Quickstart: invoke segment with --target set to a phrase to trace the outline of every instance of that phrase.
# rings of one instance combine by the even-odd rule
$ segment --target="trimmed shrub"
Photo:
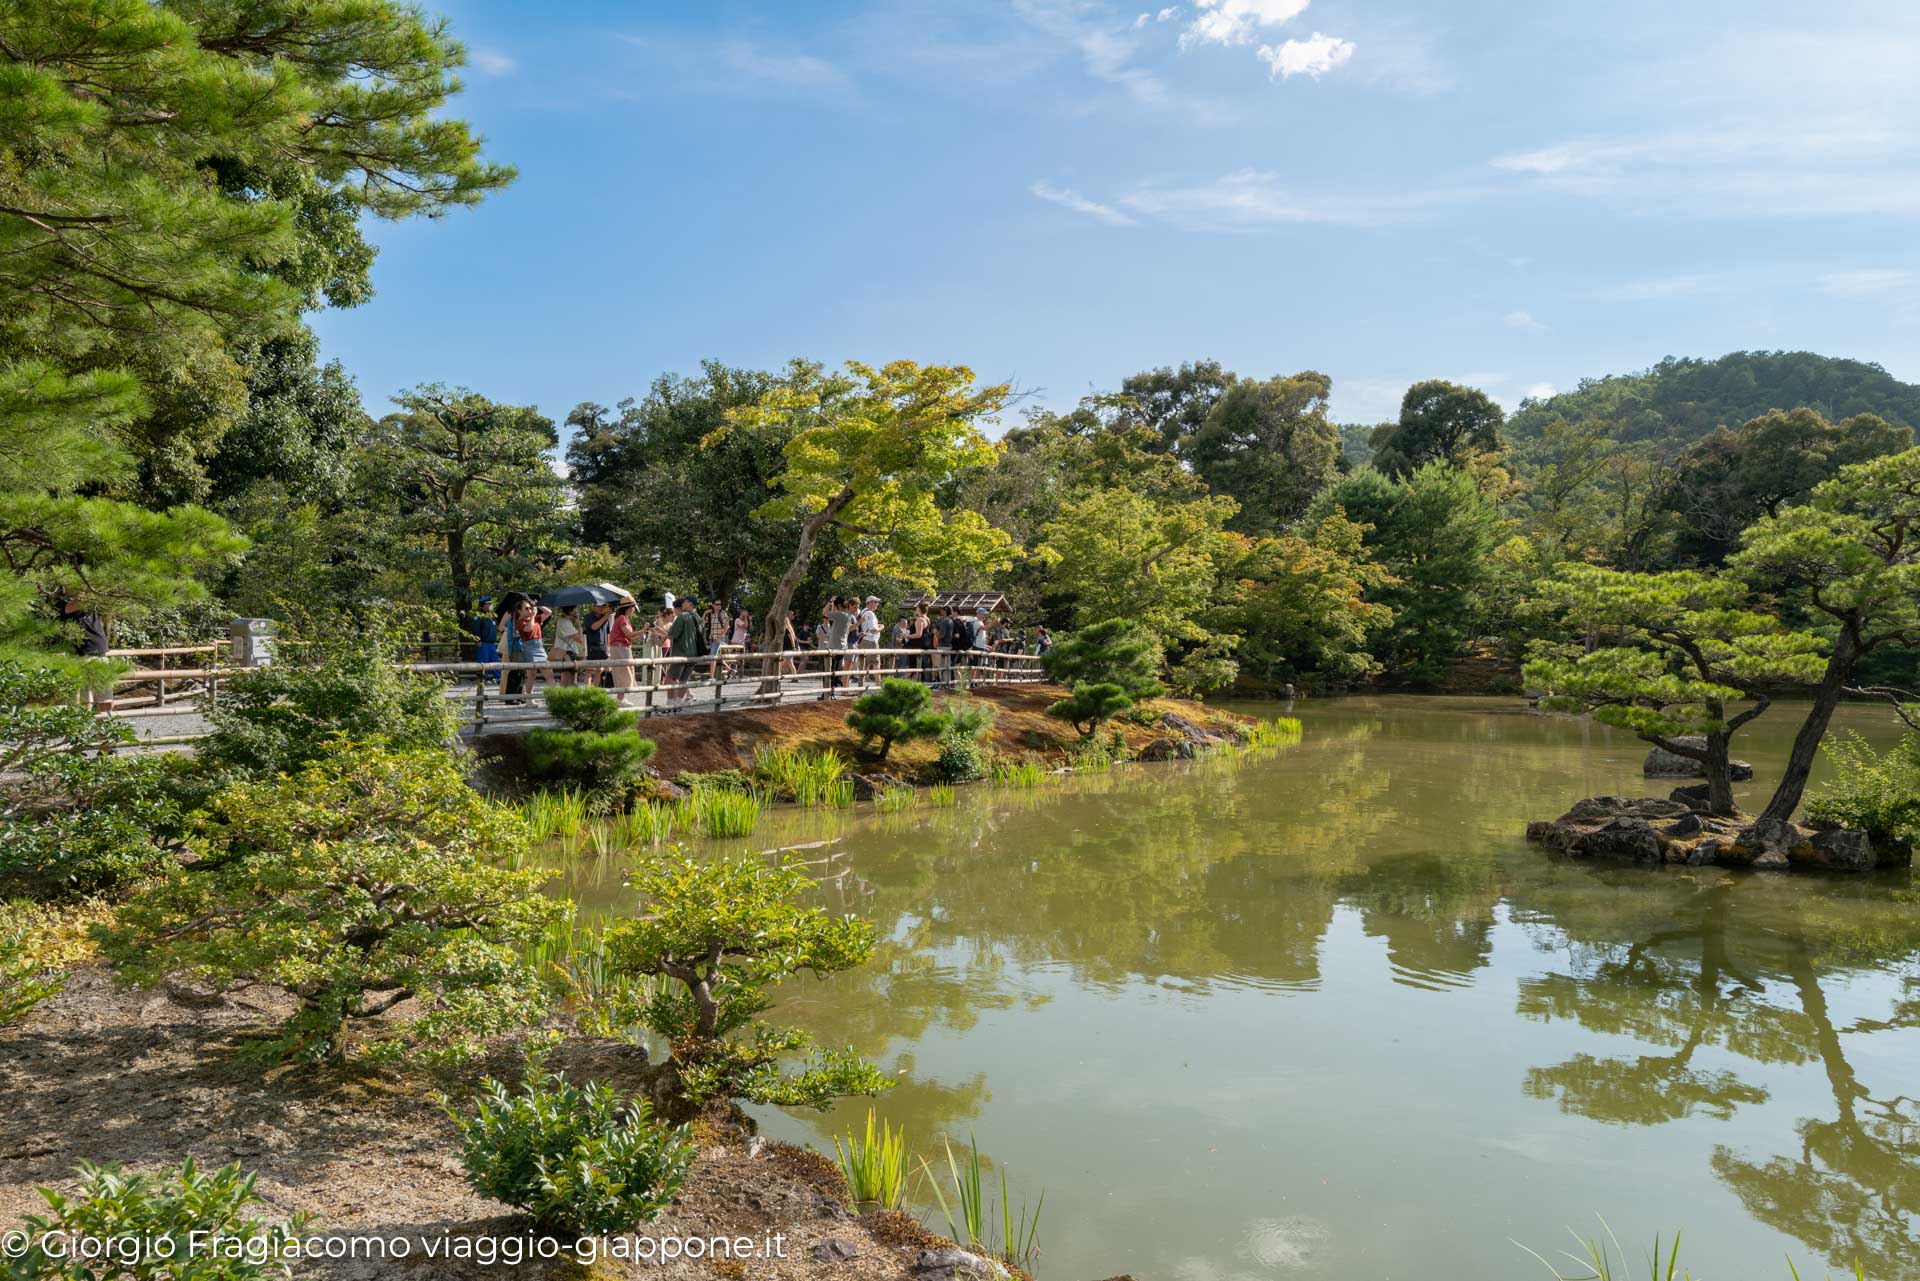
[[[860,735],[863,749],[876,740],[879,744],[878,758],[885,761],[895,741],[937,737],[949,723],[947,718],[931,711],[931,695],[925,684],[887,677],[879,689],[862,694],[854,702],[845,722]]]
[[[809,1053],[791,1066],[790,1059],[811,1049],[813,1040],[799,1029],[774,1027],[759,1017],[770,1005],[769,991],[783,979],[804,971],[821,977],[862,965],[871,956],[874,934],[871,924],[802,904],[816,893],[814,881],[792,861],[770,866],[751,856],[708,862],[682,857],[657,863],[634,878],[643,904],[639,913],[613,922],[603,934],[615,973],[668,979],[643,1010],[643,1024],[670,1046],[670,1055],[655,1083],[655,1095],[687,1115],[713,1099],[737,1099],[789,1107],[827,1107],[838,1097],[881,1093],[894,1083],[850,1049]]]
[[[530,1213],[542,1230],[575,1236],[627,1232],[654,1219],[672,1200],[685,1178],[696,1150],[685,1126],[671,1127],[653,1120],[646,1100],[623,1098],[600,1081],[576,1089],[560,1074],[543,1072],[534,1060],[522,1090],[512,1094],[499,1080],[487,1079],[472,1117],[450,1112],[463,1137],[461,1160],[474,1191]]]
[[[526,738],[529,769],[533,777],[544,782],[576,787],[586,793],[588,808],[597,814],[624,807],[647,762],[655,754],[656,744],[635,731],[636,717],[604,690],[593,687],[550,687],[545,694],[548,711],[568,728],[532,730]]]
[[[67,673],[0,662],[0,775],[8,779],[0,788],[0,892],[56,901],[116,893],[167,868],[173,863],[181,816],[167,783],[180,764],[173,759],[132,759],[106,754],[134,738],[126,725],[99,717],[73,701],[80,682]]]
[[[253,1052],[268,1061],[339,1059],[356,1050],[376,1059],[458,1060],[476,1053],[485,1037],[527,1026],[545,1015],[545,993],[520,949],[568,908],[540,894],[546,872],[503,867],[526,849],[526,827],[512,810],[485,800],[467,787],[458,761],[439,747],[408,752],[343,741],[295,776],[233,786],[220,794],[194,843],[199,861],[148,888],[95,935],[124,978],[150,986],[184,973],[223,988],[265,982],[285,988],[301,1002],[295,1014]],[[406,1001],[417,1015],[404,1021],[379,1018]]]
[[[24,1218],[25,1249],[18,1257],[5,1260],[4,1276],[39,1281],[78,1281],[109,1277],[135,1281],[272,1281],[291,1277],[290,1260],[297,1258],[297,1241],[309,1222],[304,1214],[283,1223],[267,1223],[247,1212],[263,1202],[254,1189],[256,1177],[236,1163],[204,1175],[189,1157],[175,1174],[124,1174],[115,1166],[84,1163],[78,1168],[82,1190],[71,1198],[46,1188],[38,1189],[50,1212]],[[82,1258],[72,1252],[71,1243],[83,1240],[125,1244],[103,1259]]]

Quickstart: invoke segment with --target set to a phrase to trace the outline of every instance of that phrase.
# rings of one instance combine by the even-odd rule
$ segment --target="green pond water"
[[[874,1057],[900,1084],[876,1105],[928,1156],[969,1134],[1029,1201],[1046,1191],[1039,1275],[1059,1281],[1122,1273],[1190,1281],[1307,1277],[1462,1281],[1547,1276],[1513,1241],[1550,1253],[1606,1219],[1637,1258],[1657,1230],[1685,1229],[1684,1259],[1714,1281],[1786,1277],[1785,1254],[1816,1276],[1860,1258],[1876,1281],[1920,1278],[1920,893],[1911,875],[1813,876],[1599,866],[1561,860],[1520,839],[1525,822],[1597,793],[1663,794],[1672,783],[1642,781],[1638,741],[1587,722],[1530,714],[1517,700],[1389,697],[1301,702],[1302,743],[1252,763],[1136,766],[1030,791],[964,788],[956,808],[845,815],[774,812],[746,846],[817,841],[830,904],[874,921],[884,945],[864,971],[784,986],[776,1013]],[[1742,803],[1763,800],[1802,709],[1783,704],[1742,734],[1737,751],[1760,771]],[[866,1101],[847,1101],[829,1116],[761,1111],[765,1131],[831,1151],[832,1136],[865,1121]],[[610,912],[629,906],[615,869],[575,864],[564,879],[583,902]],[[1880,744],[1897,737],[1883,712],[1856,707],[1840,720]]]

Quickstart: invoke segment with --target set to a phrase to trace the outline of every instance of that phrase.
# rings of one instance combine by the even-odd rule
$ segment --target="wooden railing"
[[[600,683],[642,717],[700,713],[853,698],[889,677],[927,682],[936,689],[963,690],[971,686],[1036,684],[1047,680],[1037,655],[989,651],[934,651],[894,648],[750,653],[726,646],[718,656],[559,661],[546,663],[412,662],[397,665],[409,671],[446,678],[446,697],[457,706],[466,731],[477,734],[552,724],[544,705],[544,689],[563,683]],[[120,686],[170,680],[197,682],[197,689],[151,705],[118,708],[107,714],[126,719],[181,715],[215,703],[221,681],[258,668],[209,667],[137,670],[119,677]],[[166,736],[165,742],[185,742],[204,735],[201,731]]]

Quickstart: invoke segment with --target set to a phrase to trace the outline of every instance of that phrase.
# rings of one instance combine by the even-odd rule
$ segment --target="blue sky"
[[[438,4],[473,54],[458,108],[522,176],[506,193],[440,221],[376,226],[375,301],[313,319],[328,353],[343,360],[376,415],[398,388],[438,380],[563,416],[576,402],[638,395],[659,371],[692,371],[703,357],[770,367],[794,357],[963,363],[1060,408],[1141,368],[1212,356],[1243,375],[1328,372],[1340,421],[1390,418],[1408,382],[1439,375],[1479,384],[1505,402],[1677,355],[1788,347],[1868,359],[1920,381],[1920,4],[1697,0],[1582,4],[1474,0],[1198,0],[1152,7],[1087,0],[905,0],[901,3],[458,3]]]

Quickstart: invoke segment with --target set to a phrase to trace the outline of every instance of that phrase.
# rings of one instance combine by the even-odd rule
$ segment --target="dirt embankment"
[[[74,1189],[73,1169],[82,1159],[156,1172],[175,1168],[189,1155],[206,1170],[234,1162],[257,1171],[268,1219],[310,1212],[316,1234],[359,1240],[358,1259],[301,1260],[294,1275],[336,1281],[392,1281],[396,1278],[470,1278],[498,1281],[727,1278],[731,1281],[927,1281],[921,1251],[949,1245],[901,1214],[852,1216],[838,1169],[817,1153],[756,1139],[725,1119],[700,1124],[700,1154],[674,1206],[642,1232],[622,1239],[630,1256],[645,1255],[647,1241],[752,1237],[756,1256],[662,1262],[602,1257],[589,1269],[574,1261],[503,1262],[503,1255],[528,1239],[529,1220],[469,1190],[459,1163],[455,1129],[432,1098],[436,1084],[458,1098],[480,1073],[455,1081],[289,1070],[266,1074],[233,1054],[238,1036],[286,1012],[283,998],[265,990],[216,999],[118,991],[98,966],[74,972],[66,990],[0,1039],[0,1233],[45,1207],[35,1186]],[[617,1086],[634,1065],[631,1051],[608,1042],[567,1042],[549,1060],[577,1082],[598,1076]],[[373,1242],[410,1241],[405,1259]],[[492,1068],[501,1075],[518,1069],[511,1057]],[[776,1233],[778,1252],[763,1258]]]
[[[859,765],[875,763],[858,750],[858,736],[847,727],[848,702],[824,701],[712,714],[649,718],[640,731],[657,743],[653,766],[663,776],[751,767],[755,748],[763,744],[820,749],[832,747]],[[967,697],[994,706],[995,717],[988,745],[994,753],[1063,764],[1077,736],[1071,726],[1046,714],[1046,707],[1067,695],[1065,689],[1050,685],[978,687]],[[1247,717],[1181,699],[1155,699],[1146,704],[1156,723],[1145,725],[1122,719],[1109,722],[1136,754],[1169,733],[1156,722],[1160,714],[1168,711],[1201,726],[1222,728],[1247,724]],[[886,772],[912,779],[925,779],[939,751],[935,743],[920,741],[896,744],[886,761]],[[935,710],[947,707],[949,695],[934,694]]]

